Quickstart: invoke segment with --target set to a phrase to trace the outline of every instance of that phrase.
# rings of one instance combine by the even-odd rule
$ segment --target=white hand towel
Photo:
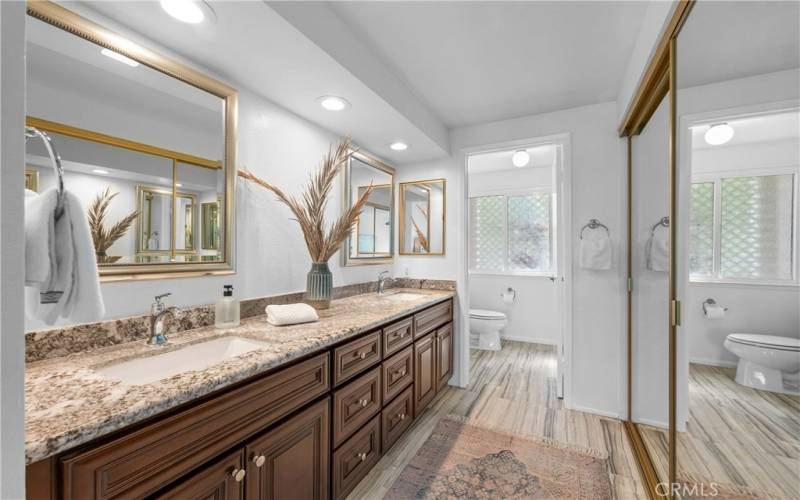
[[[31,190],[25,190],[25,223],[24,227],[25,241],[25,279],[26,285],[44,285],[55,270],[56,261],[50,258],[55,253],[54,222],[54,216],[58,195],[57,190],[51,189],[39,195]]]
[[[273,325],[280,326],[311,322],[317,321],[319,318],[315,309],[308,304],[300,303],[295,304],[281,305],[268,305],[265,310],[267,314],[267,322]]]
[[[65,192],[63,200],[63,215],[54,223],[54,251],[50,260],[55,262],[55,269],[45,283],[32,287],[34,292],[59,291],[64,292],[56,303],[42,304],[40,300],[35,300],[38,293],[27,293],[26,309],[30,317],[39,319],[53,325],[60,316],[76,322],[87,322],[101,319],[105,312],[100,287],[94,248],[86,215],[79,198],[70,192]]]
[[[610,239],[607,235],[603,235],[593,239],[584,238],[580,240],[579,255],[579,266],[584,269],[601,270],[606,270],[611,269],[612,261],[612,248]]]
[[[654,271],[665,272],[669,270],[669,235],[667,231],[656,231],[649,237],[646,247],[646,264],[648,269]]]

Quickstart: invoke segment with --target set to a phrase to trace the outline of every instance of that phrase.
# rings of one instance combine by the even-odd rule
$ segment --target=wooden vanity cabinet
[[[319,500],[345,497],[364,478],[379,459],[412,425],[415,418],[427,407],[453,374],[452,300],[447,300],[311,355],[303,359],[127,429],[27,466],[26,475],[28,498],[57,500],[164,499],[267,500],[285,498]]]

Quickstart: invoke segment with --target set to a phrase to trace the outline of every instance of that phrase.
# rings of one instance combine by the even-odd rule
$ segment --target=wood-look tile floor
[[[686,432],[678,433],[677,457],[678,465],[677,478],[690,476],[703,481],[744,487],[761,496],[773,495],[796,499],[800,498],[800,397],[757,390],[739,385],[734,381],[735,369],[691,364],[689,375],[689,419]],[[665,477],[668,445],[666,430],[647,426],[639,426],[646,444],[661,478]]]
[[[465,389],[449,386],[414,423],[412,428],[396,443],[351,494],[348,499],[378,499],[383,497],[442,417],[452,414],[468,417],[474,424],[520,435],[549,438],[557,441],[608,453],[608,473],[616,498],[647,498],[639,479],[638,469],[621,422],[617,420],[565,409],[562,401],[556,398],[556,355],[552,346],[503,341],[503,349],[497,352],[472,350],[470,360],[470,385]]]

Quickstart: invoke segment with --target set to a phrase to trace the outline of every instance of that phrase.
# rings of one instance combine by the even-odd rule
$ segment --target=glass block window
[[[709,181],[692,183],[691,192],[689,258],[690,275],[695,278],[709,278],[721,280],[793,281],[793,248],[795,217],[794,206],[795,188],[794,174],[722,177]]]
[[[551,230],[553,218],[551,194],[546,192],[536,192],[522,195],[508,195],[475,197],[470,199],[470,269],[477,272],[550,273],[553,268],[553,246]]]
[[[709,276],[713,275],[714,237],[714,230],[713,226],[714,216],[714,182],[702,182],[692,184],[691,188],[689,238],[689,270],[691,275]]]
[[[788,280],[792,279],[793,179],[793,175],[771,175],[767,176],[729,178],[721,180],[721,190],[720,277],[725,278],[742,278]]]

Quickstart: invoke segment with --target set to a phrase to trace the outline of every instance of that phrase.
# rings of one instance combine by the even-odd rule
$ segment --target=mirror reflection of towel
[[[579,255],[579,266],[584,269],[601,270],[607,270],[611,269],[612,263],[612,249],[610,237],[606,235],[603,235],[593,239],[584,238],[580,240]]]
[[[652,271],[665,272],[669,270],[669,233],[666,231],[654,231],[648,240],[645,249],[645,258],[647,268]]]

